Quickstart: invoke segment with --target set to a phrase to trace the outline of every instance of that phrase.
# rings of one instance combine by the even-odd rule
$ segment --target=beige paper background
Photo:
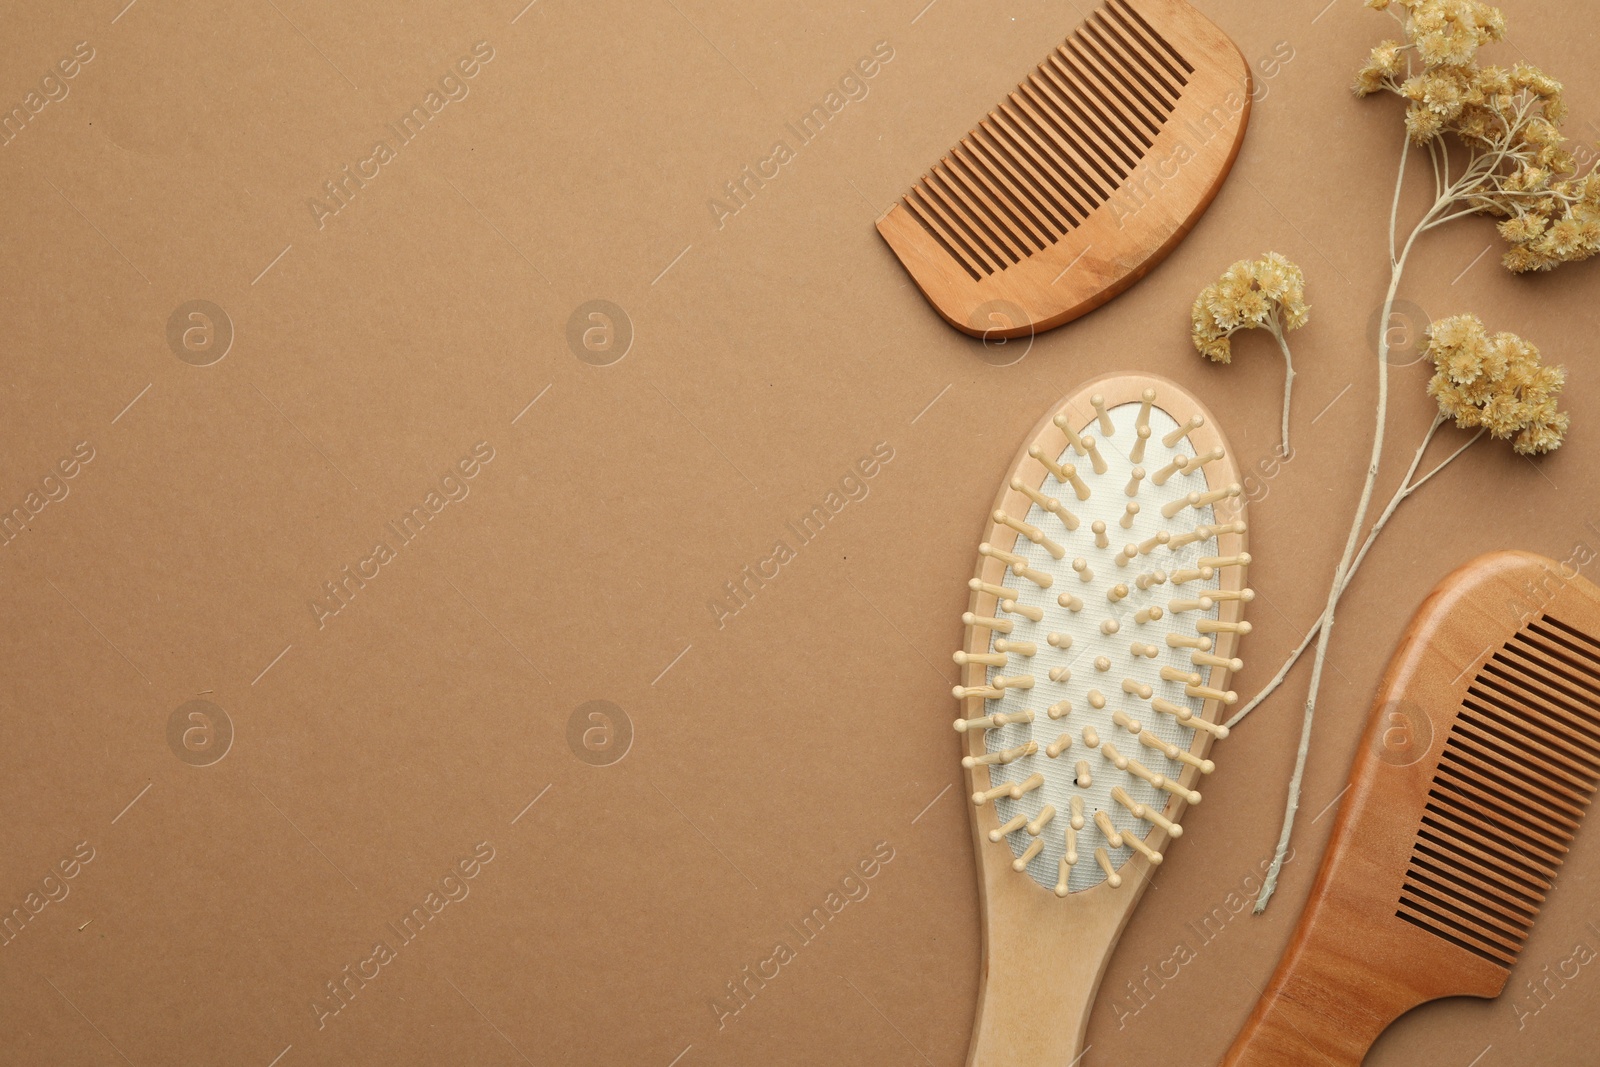
[[[0,105],[13,106],[80,40],[96,55],[0,154],[0,334],[8,340],[0,503],[10,510],[83,440],[95,457],[1,554],[1,910],[19,907],[82,841],[95,855],[0,952],[0,1061],[23,1064],[612,1063],[671,1064],[964,1063],[977,982],[976,886],[947,691],[981,514],[1023,431],[1076,382],[1126,366],[1171,376],[1205,397],[1247,463],[1275,445],[1281,364],[1261,338],[1242,341],[1233,368],[1206,366],[1185,337],[1192,295],[1232,260],[1276,248],[1306,267],[1315,321],[1297,337],[1296,455],[1252,508],[1254,622],[1241,689],[1259,686],[1316,616],[1364,469],[1376,382],[1366,330],[1386,284],[1382,236],[1401,126],[1393,102],[1353,100],[1350,72],[1390,23],[1354,2],[1202,3],[1254,62],[1287,42],[1295,57],[1267,82],[1234,175],[1188,242],[1136,289],[1000,367],[934,317],[872,228],[875,217],[1079,17],[1074,3],[679,1],[311,4],[307,2],[12,4],[5,13]],[[1308,890],[1377,676],[1414,606],[1446,571],[1487,549],[1520,546],[1562,559],[1599,542],[1592,266],[1516,280],[1497,268],[1491,226],[1474,219],[1421,244],[1404,295],[1433,318],[1468,309],[1533,339],[1571,370],[1569,445],[1537,465],[1482,444],[1400,512],[1345,602],[1317,730],[1296,854],[1268,915],[1233,919],[1133,1017],[1116,1008],[1271,851],[1292,758],[1304,674],[1219,750],[1216,780],[1121,942],[1091,1027],[1087,1064],[1217,1062],[1268,977]],[[1597,942],[1600,851],[1584,832],[1501,1000],[1433,1005],[1390,1029],[1369,1064],[1577,1064],[1591,1061],[1600,976],[1582,968],[1535,1017],[1526,983]],[[1576,6],[1522,1],[1501,54],[1543,64],[1569,84],[1574,135],[1595,136],[1600,88]],[[895,55],[833,122],[720,230],[706,204],[882,40]],[[894,451],[869,488],[719,629],[706,605],[881,441]],[[321,230],[306,203],[482,40],[495,57]],[[480,441],[495,458],[320,629],[310,604]],[[602,368],[577,359],[565,340],[574,309],[597,298],[623,307],[635,337],[623,360]],[[196,298],[220,305],[235,329],[226,357],[197,368],[168,348],[168,316]],[[235,736],[223,760],[194,767],[167,740],[173,710],[197,697],[223,708]],[[569,717],[588,700],[612,701],[632,738],[621,761],[594,767],[569,742]],[[894,855],[810,945],[788,930],[881,841]],[[388,929],[483,841],[494,853],[412,943]],[[721,1030],[709,999],[791,938],[796,957]],[[321,1029],[310,1002],[382,938],[395,954]],[[1395,372],[1392,464],[1426,426],[1423,366]]]

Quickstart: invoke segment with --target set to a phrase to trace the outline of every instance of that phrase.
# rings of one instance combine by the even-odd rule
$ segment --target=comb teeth
[[[1105,203],[1146,155],[1175,108],[1195,68],[1125,0],[1106,0],[905,196],[903,205],[945,252],[976,281],[1010,267],[1056,243]]]
[[[1527,625],[1491,657],[1474,678],[1444,746],[1407,869],[1397,916],[1483,959],[1509,969],[1516,960],[1600,779],[1600,644],[1554,617],[1544,616]]]

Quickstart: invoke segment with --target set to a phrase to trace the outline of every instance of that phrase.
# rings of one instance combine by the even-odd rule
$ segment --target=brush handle
[[[968,1067],[1066,1067],[1079,1061],[1091,1009],[1111,952],[1147,881],[1148,863],[1138,856],[1122,868],[1126,884],[1118,890],[1104,884],[1062,900],[1004,864],[986,866],[981,989]]]
[[[968,1067],[1065,1067],[1078,1062],[1089,1011],[1098,983],[1098,976],[1090,983],[1066,981],[1042,983],[1038,972],[1023,967],[999,972],[990,971],[985,978],[985,994],[981,1002]]]
[[[1036,937],[1018,928],[998,935],[991,920],[982,976],[982,987],[968,1067],[1065,1067],[1079,1059],[1089,1014],[1103,972],[1104,958],[1097,953],[1057,953]],[[1058,926],[1066,917],[1058,913],[1055,919]]]

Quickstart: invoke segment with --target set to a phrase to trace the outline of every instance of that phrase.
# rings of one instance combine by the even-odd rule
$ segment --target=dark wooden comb
[[[1384,678],[1327,856],[1300,923],[1271,983],[1224,1062],[1226,1067],[1355,1067],[1388,1024],[1415,1005],[1449,995],[1495,997],[1501,992],[1600,779],[1600,590],[1572,570],[1530,553],[1504,552],[1482,557],[1446,579],[1418,611]]]
[[[1095,309],[1142,278],[1186,235],[1220,188],[1238,152],[1251,107],[1251,71],[1232,41],[1185,0],[1105,0],[878,222],[878,229],[942,318],[974,336],[1012,337],[1059,325]]]

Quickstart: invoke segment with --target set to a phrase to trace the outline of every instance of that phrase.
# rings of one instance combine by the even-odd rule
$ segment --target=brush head
[[[1181,240],[1215,196],[1238,151],[1249,114],[1252,89],[1250,69],[1230,39],[1184,0],[1105,0],[917,183],[877,226],[930,302],[952,326],[979,337],[1015,337],[1059,325],[1098,307],[1138,280]]]
[[[965,647],[953,657],[964,668],[956,730],[965,738],[965,766],[981,839],[1008,849],[1002,861],[1062,898],[1104,885],[1114,889],[1162,860],[1167,841],[1181,835],[1184,809],[1201,801],[1200,780],[1215,768],[1206,751],[1227,729],[1216,724],[1224,707],[1238,698],[1228,687],[1248,599],[1242,498],[1228,450],[1198,405],[1175,385],[1143,376],[1102,379],[1063,403],[1041,424],[1008,474],[984,534],[971,590]]]

